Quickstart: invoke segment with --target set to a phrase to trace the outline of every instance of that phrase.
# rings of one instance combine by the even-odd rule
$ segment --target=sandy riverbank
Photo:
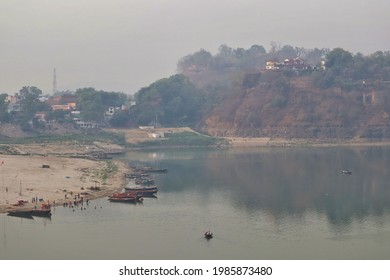
[[[117,161],[113,162],[118,166],[118,171],[112,174],[103,182],[101,175],[107,167],[106,161],[97,161],[84,159],[60,157],[56,156],[0,155],[0,213],[5,212],[10,208],[19,200],[29,201],[26,207],[34,207],[35,203],[32,203],[32,199],[36,197],[50,203],[56,202],[61,204],[66,201],[73,201],[72,197],[79,194],[85,198],[92,199],[106,196],[111,193],[121,190],[125,183],[125,175],[128,171],[127,167],[124,163]],[[101,190],[91,190],[90,187],[97,187]],[[49,168],[43,168],[43,164],[49,166]],[[66,193],[68,198],[65,198]]]

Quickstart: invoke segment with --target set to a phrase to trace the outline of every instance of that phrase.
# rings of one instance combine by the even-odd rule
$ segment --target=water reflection
[[[389,148],[368,147],[370,148],[285,148],[205,151],[201,150],[194,150],[181,152],[175,151],[169,151],[158,154],[154,153],[154,158],[160,159],[157,163],[153,161],[148,163],[161,165],[169,169],[169,176],[159,176],[158,181],[162,186],[165,192],[177,192],[196,191],[205,197],[209,196],[210,192],[216,190],[229,196],[233,207],[249,214],[259,211],[267,212],[274,220],[289,215],[297,215],[310,211],[326,215],[328,221],[335,231],[341,231],[349,226],[355,219],[364,220],[368,215],[379,216],[389,213],[390,203],[390,188],[388,184],[390,177],[388,166],[390,166]],[[352,171],[352,175],[341,174],[341,169],[348,169]]]

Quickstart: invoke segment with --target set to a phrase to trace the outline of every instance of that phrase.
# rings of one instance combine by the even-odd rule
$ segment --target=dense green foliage
[[[182,75],[175,75],[168,78],[162,79],[152,84],[148,87],[143,88],[135,94],[136,107],[135,105],[131,111],[131,116],[135,124],[142,125],[154,124],[157,122],[165,126],[184,126],[193,124],[200,118],[199,111],[200,113],[201,100],[199,92],[189,80],[189,79]]]
[[[124,127],[131,126],[131,119],[130,112],[127,108],[126,110],[117,110],[109,121],[109,124],[114,127]]]
[[[325,88],[337,85],[342,87],[347,90],[357,89],[362,88],[363,85],[372,84],[376,84],[379,82],[390,80],[390,52],[384,52],[378,51],[371,55],[365,56],[360,53],[354,55],[347,51],[340,48],[335,48],[326,55],[326,68],[324,71],[313,73],[314,76],[319,87]]]
[[[6,94],[1,94],[0,97],[0,122],[8,122],[10,118],[8,111],[7,112],[8,104],[6,102]]]
[[[66,115],[68,115],[68,112],[60,110],[56,110],[54,111],[49,111],[46,115],[45,119],[48,121],[57,121],[58,123],[62,123],[66,121]]]
[[[98,91],[93,88],[84,88],[82,89],[78,89],[75,94],[77,97],[77,107],[81,112],[81,116],[83,120],[88,121],[94,121],[99,122],[103,121],[104,117],[104,113],[108,107],[119,107],[127,102],[127,95],[123,93],[113,92]]]
[[[239,96],[261,84],[273,88],[275,95],[269,104],[276,108],[282,108],[286,106],[290,89],[290,80],[297,75],[312,75],[318,87],[323,88],[335,86],[340,86],[344,89],[355,89],[365,83],[372,84],[379,80],[390,80],[390,52],[377,52],[371,56],[355,55],[338,47],[333,50],[315,48],[309,49],[294,47],[288,45],[282,46],[273,42],[268,53],[262,46],[254,45],[247,49],[240,48],[236,49],[223,45],[219,48],[218,53],[214,55],[203,49],[180,59],[178,63],[178,70],[181,74],[160,80],[147,87],[140,90],[135,96],[136,105],[130,111],[118,114],[113,122],[119,125],[129,124],[129,118],[133,125],[143,125],[154,124],[153,121],[157,120],[164,126],[196,125],[209,114],[219,104],[224,100],[233,96]],[[265,62],[272,60],[282,61],[287,58],[294,58],[301,57],[313,69],[299,71],[287,70],[271,75],[263,74],[260,70],[265,68]],[[326,61],[325,69],[321,68],[321,61]],[[247,112],[248,116],[252,116],[254,112]],[[248,117],[248,122],[255,118]]]
[[[152,140],[148,141],[144,141],[137,144],[133,144],[131,147],[138,148],[142,148],[149,147],[147,148],[160,147],[180,147],[184,146],[199,147],[213,147],[225,144],[228,144],[225,140],[218,138],[211,137],[204,135],[192,132],[183,132],[179,133],[166,133],[164,138],[158,141]]]
[[[132,97],[123,93],[100,91],[90,88],[79,89],[74,93],[77,97],[77,110],[81,112],[81,120],[107,124],[107,119],[112,127],[132,127],[142,125],[182,126],[201,127],[209,116],[215,114],[216,109],[221,116],[220,120],[235,123],[245,127],[259,127],[264,120],[258,117],[260,111],[273,110],[281,110],[289,107],[294,87],[291,81],[298,76],[310,77],[317,87],[324,88],[340,87],[344,91],[358,91],[390,80],[390,52],[376,52],[371,55],[353,54],[341,48],[329,49],[308,49],[278,44],[272,41],[270,52],[260,45],[254,45],[247,49],[241,48],[233,48],[222,44],[215,55],[203,49],[180,59],[177,66],[178,74],[157,81],[139,90],[134,96],[135,105],[129,106]],[[40,101],[41,90],[35,87],[24,87],[19,91],[20,110],[8,113],[4,95],[0,95],[0,122],[17,122],[25,131],[42,124],[33,118],[38,111],[46,111],[46,120],[54,120],[58,123],[73,120],[69,112],[51,111],[47,104]],[[300,57],[313,68],[306,70],[265,71],[266,62],[272,60],[282,61],[287,58]],[[251,95],[255,95],[242,112],[235,115],[242,101]],[[113,116],[104,117],[108,107],[121,108],[115,111]],[[260,94],[268,91],[272,92],[272,96],[259,101]],[[320,61],[326,61],[324,68],[320,67]]]
[[[271,45],[271,50],[267,53],[264,47],[259,45],[252,45],[249,49],[239,48],[235,49],[225,45],[221,45],[218,51],[214,56],[210,53],[203,49],[190,55],[188,55],[179,60],[177,67],[179,73],[198,72],[207,69],[215,71],[221,71],[229,69],[236,72],[241,71],[252,71],[264,68],[266,61],[278,59],[281,60],[288,58],[302,57],[309,64],[315,66],[320,63],[321,60],[329,50],[327,49],[308,49],[295,47],[289,46],[291,45],[280,46],[273,42]]]
[[[15,112],[11,115],[11,119],[20,125],[21,128],[26,131],[30,130],[32,128],[30,122],[31,120],[33,125],[36,127],[40,124],[34,118],[35,114],[40,111],[44,111],[48,110],[48,105],[38,99],[42,96],[42,92],[39,88],[32,86],[25,86],[19,91],[19,95],[20,101],[19,100],[20,110]]]

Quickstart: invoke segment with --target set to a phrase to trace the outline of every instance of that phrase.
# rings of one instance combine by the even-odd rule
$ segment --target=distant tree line
[[[159,80],[147,87],[143,88],[136,93],[134,98],[136,104],[130,112],[129,116],[135,125],[145,125],[158,122],[166,126],[184,126],[193,125],[201,116],[201,105],[203,102],[200,92],[188,78],[183,75],[173,75],[173,76]]]
[[[127,105],[128,97],[125,93],[112,92],[98,91],[93,88],[84,88],[76,90],[75,94],[77,97],[77,108],[81,113],[81,118],[84,120],[91,120],[97,122],[102,122],[104,118],[104,114],[108,107],[120,107],[126,103]]]
[[[58,110],[52,111],[49,105],[42,97],[42,91],[38,88],[34,86],[25,86],[16,94],[15,98],[17,98],[18,108],[12,110],[8,110],[9,105],[6,99],[7,94],[0,94],[0,123],[12,123],[20,125],[21,128],[26,131],[36,128],[42,128],[43,124],[35,118],[36,113],[41,112],[45,112],[47,121],[54,120],[61,123],[69,119],[66,115],[70,115],[68,111]],[[77,99],[77,106],[76,110],[80,111],[80,116],[82,120],[89,121],[94,121],[98,123],[103,122],[104,118],[104,114],[108,107],[120,108],[124,105],[128,105],[131,99],[131,97],[123,93],[113,92],[98,91],[93,88],[83,88],[78,90],[74,93],[66,92],[65,95],[75,95]],[[113,118],[114,124],[117,118]]]
[[[347,90],[358,89],[366,84],[377,84],[384,81],[390,81],[390,52],[386,52],[378,51],[371,55],[365,56],[360,53],[355,55],[341,48],[335,48],[326,55],[326,62],[324,71],[313,73],[317,85],[322,88],[325,88],[337,85],[342,87]]]
[[[308,49],[282,45],[272,42],[271,50],[267,52],[263,46],[254,45],[247,49],[241,48],[232,48],[222,44],[215,56],[203,49],[180,59],[177,64],[178,74],[157,81],[146,87],[140,89],[133,97],[123,93],[100,91],[90,88],[82,88],[73,93],[77,98],[77,108],[80,112],[82,120],[103,121],[105,111],[109,107],[123,107],[127,109],[116,110],[110,121],[111,126],[125,127],[151,124],[158,122],[164,126],[192,126],[197,124],[228,96],[243,94],[261,83],[267,84],[275,90],[275,97],[270,106],[281,107],[286,106],[287,98],[290,88],[289,80],[295,73],[285,72],[269,75],[263,71],[266,61],[273,59],[282,60],[286,58],[301,57],[309,64],[318,66],[317,69],[302,74],[312,76],[313,80],[318,87],[325,88],[335,86],[340,86],[346,89],[354,89],[365,84],[374,83],[381,81],[390,81],[390,52],[384,52],[378,51],[371,55],[365,56],[359,53],[355,55],[341,48],[330,49]],[[43,111],[48,111],[47,118],[59,121],[64,120],[66,112],[56,111],[50,111],[48,104],[40,100],[43,91],[35,87],[24,87],[19,91],[20,105],[20,110],[8,113],[5,93],[0,96],[0,122],[14,122],[20,124],[22,128],[29,129],[36,112]],[[325,68],[319,67],[321,60],[326,60]],[[253,112],[248,112],[248,123],[252,118]],[[133,100],[134,104],[130,105]]]
[[[317,66],[329,51],[329,49],[323,48],[308,49],[286,45],[282,46],[272,41],[271,45],[271,49],[268,53],[262,45],[252,45],[249,49],[239,48],[235,49],[223,44],[219,48],[217,54],[213,55],[209,52],[203,49],[198,51],[193,54],[188,55],[180,59],[177,66],[179,73],[184,73],[189,70],[198,71],[207,68],[213,70],[222,70],[228,68],[233,68],[237,70],[247,70],[264,68],[266,61],[273,60],[283,60],[287,58],[291,58],[300,57],[306,61],[309,65]]]

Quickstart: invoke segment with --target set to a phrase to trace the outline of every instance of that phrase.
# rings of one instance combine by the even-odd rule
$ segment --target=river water
[[[111,203],[104,199],[94,200],[82,210],[59,207],[54,208],[52,219],[41,218],[27,219],[0,215],[0,259],[52,259],[57,260],[72,259],[182,259],[186,260],[233,259],[390,259],[390,149],[382,147],[346,148],[291,148],[201,149],[129,152],[119,158],[132,164],[150,166],[169,169],[167,174],[156,174],[155,179],[160,188],[156,198],[146,198],[142,204]],[[202,237],[206,229],[214,232],[214,238],[208,241]],[[353,175],[341,175],[341,169],[350,169]]]

